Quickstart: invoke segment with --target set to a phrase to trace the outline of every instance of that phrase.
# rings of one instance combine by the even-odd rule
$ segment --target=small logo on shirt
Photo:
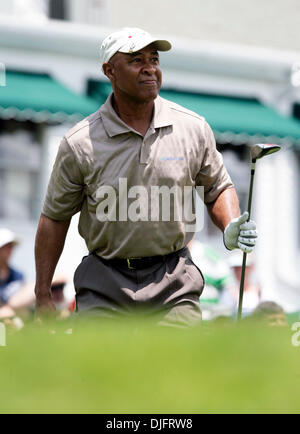
[[[159,160],[164,161],[184,161],[184,157],[163,157]]]

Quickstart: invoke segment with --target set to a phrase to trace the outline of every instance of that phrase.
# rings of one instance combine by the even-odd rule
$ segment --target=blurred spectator
[[[284,327],[288,325],[285,312],[283,308],[275,302],[271,301],[264,301],[259,304],[255,309],[250,317],[255,320],[262,321],[266,323],[270,326],[275,326]]]
[[[20,318],[24,321],[27,321],[34,318],[35,304],[34,284],[32,283],[26,285],[9,299],[8,304],[0,306],[0,320]],[[63,275],[58,274],[54,276],[51,288],[52,297],[56,307],[58,319],[63,319],[69,317],[71,313],[75,310],[75,299],[69,300],[65,293],[65,289],[68,283],[68,279]]]
[[[232,271],[232,280],[223,292],[220,298],[220,304],[221,304],[231,310],[232,314],[236,313],[238,308],[240,285],[242,269],[243,253],[238,251],[236,251],[229,256],[228,263]],[[260,302],[261,300],[261,287],[256,278],[255,272],[254,261],[252,254],[247,254],[247,263],[245,271],[244,291],[243,298],[243,306],[242,315],[246,316],[253,312]]]
[[[19,242],[15,234],[7,229],[0,229],[0,307],[6,305],[13,296],[21,289],[24,284],[24,277],[22,273],[16,270],[10,266],[10,261],[13,251],[15,247]]]
[[[35,305],[35,299],[34,288],[33,284],[27,284],[19,291],[14,295],[13,295],[9,301],[9,306],[19,316],[24,319],[28,319],[28,318],[33,316]]]
[[[73,306],[73,300],[70,304],[65,294],[65,289],[68,282],[67,277],[63,275],[57,274],[54,278],[51,286],[52,298],[56,308],[58,314],[58,318],[64,319],[70,316],[74,309]]]
[[[189,247],[191,252],[192,258],[194,262],[202,272],[205,280],[205,286],[202,294],[200,298],[200,304],[203,320],[211,320],[221,315],[230,316],[232,312],[231,307],[221,306],[220,303],[220,298],[223,291],[225,291],[231,279],[231,271],[226,261],[217,251],[210,247],[201,243],[201,242],[195,240],[190,243]]]
[[[21,289],[24,284],[24,279],[23,274],[10,266],[10,261],[14,248],[19,242],[15,234],[7,229],[0,229],[0,321],[2,321],[6,324],[20,330],[23,326],[23,321],[17,317],[13,308],[9,303],[21,290]]]

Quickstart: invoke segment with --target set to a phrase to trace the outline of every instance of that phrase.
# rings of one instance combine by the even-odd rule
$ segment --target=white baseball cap
[[[14,233],[9,230],[4,228],[0,228],[0,248],[1,248],[6,245],[11,243],[18,244],[19,244],[19,241],[17,237]]]
[[[172,46],[170,42],[166,40],[157,39],[152,36],[147,32],[141,29],[137,28],[125,28],[121,30],[113,33],[106,37],[101,46],[100,51],[100,55],[101,65],[107,63],[117,52],[126,53],[133,53],[138,51],[155,42],[156,49],[159,51],[167,51],[171,50]]]

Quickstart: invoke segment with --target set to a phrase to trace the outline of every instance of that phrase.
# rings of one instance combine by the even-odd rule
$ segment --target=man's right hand
[[[56,310],[51,293],[51,286],[55,269],[63,249],[66,237],[71,220],[59,222],[51,219],[42,214],[40,220],[37,232],[35,244],[36,277],[35,289],[36,301],[36,308],[38,316],[53,316]]]

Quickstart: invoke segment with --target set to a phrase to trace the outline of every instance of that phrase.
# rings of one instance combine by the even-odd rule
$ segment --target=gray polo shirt
[[[184,195],[178,194],[179,189],[183,192],[197,186],[203,186],[205,204],[213,202],[223,190],[234,187],[224,166],[221,154],[217,151],[213,134],[204,118],[174,103],[159,97],[155,100],[154,117],[145,138],[122,121],[112,108],[112,94],[103,106],[97,111],[71,129],[62,140],[50,180],[42,213],[53,220],[64,221],[80,211],[79,232],[84,239],[90,252],[95,252],[104,259],[121,258],[132,258],[167,254],[185,247],[195,234],[187,231],[185,212],[179,219],[175,204],[184,206]],[[160,187],[172,192],[169,203],[166,196],[161,195]],[[164,208],[170,209],[170,215],[164,214]]]

